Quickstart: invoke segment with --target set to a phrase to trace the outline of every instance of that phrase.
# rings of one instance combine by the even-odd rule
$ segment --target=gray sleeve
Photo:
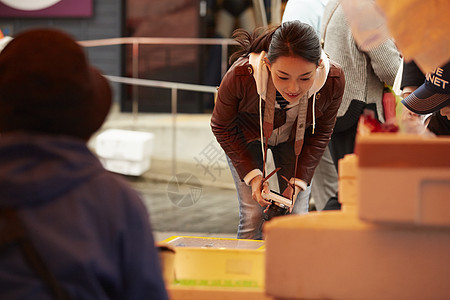
[[[393,40],[389,39],[384,42],[366,53],[370,59],[370,63],[377,77],[383,82],[391,86],[393,85],[401,62],[401,57],[399,52]]]

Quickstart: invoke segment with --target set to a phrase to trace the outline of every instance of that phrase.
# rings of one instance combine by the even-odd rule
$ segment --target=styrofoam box
[[[450,138],[425,138],[417,136],[393,134],[374,134],[367,137],[361,137],[357,140],[358,170],[358,194],[359,216],[362,220],[384,223],[400,223],[413,225],[450,226]]]
[[[339,196],[339,200],[342,205],[341,209],[346,211],[351,210],[357,210],[357,175],[358,157],[354,153],[343,156],[345,157],[339,160],[339,177],[338,184]]]
[[[154,136],[153,133],[116,129],[108,129],[97,136],[96,141],[96,152],[105,169],[122,174],[139,176],[150,168],[150,160],[153,147]]]
[[[360,299],[369,300],[392,299],[399,300],[422,299],[450,299],[449,279],[450,275],[450,260],[446,259],[450,249],[450,228],[418,227],[412,230],[406,226],[384,226],[360,220],[355,212],[329,211],[323,211],[302,215],[292,215],[275,218],[265,224],[266,260],[266,294],[276,299],[342,299],[353,300]]]

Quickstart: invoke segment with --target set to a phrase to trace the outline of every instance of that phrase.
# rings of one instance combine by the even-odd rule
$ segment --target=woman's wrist
[[[302,190],[306,190],[307,188],[307,183],[304,181],[300,179],[296,178],[291,178],[290,181],[290,183],[294,185]]]
[[[258,176],[262,176],[262,174],[261,170],[257,169],[255,169],[247,173],[247,174],[243,179],[247,186],[250,186],[253,179]]]

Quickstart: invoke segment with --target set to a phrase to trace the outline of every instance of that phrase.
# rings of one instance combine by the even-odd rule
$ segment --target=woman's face
[[[279,93],[283,96],[284,99],[291,103],[298,101],[311,87],[313,85],[317,67],[316,64],[299,57],[281,56],[271,64],[266,57],[265,62],[271,72],[272,79],[275,87]]]

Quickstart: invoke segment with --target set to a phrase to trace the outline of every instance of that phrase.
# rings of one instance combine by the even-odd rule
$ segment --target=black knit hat
[[[88,140],[92,134],[101,127],[109,111],[111,104],[111,89],[106,79],[94,68],[90,66],[83,49],[78,45],[74,39],[65,33],[54,29],[36,29],[21,33],[12,40],[3,50],[0,54],[0,132],[23,131],[29,131],[68,135]]]

